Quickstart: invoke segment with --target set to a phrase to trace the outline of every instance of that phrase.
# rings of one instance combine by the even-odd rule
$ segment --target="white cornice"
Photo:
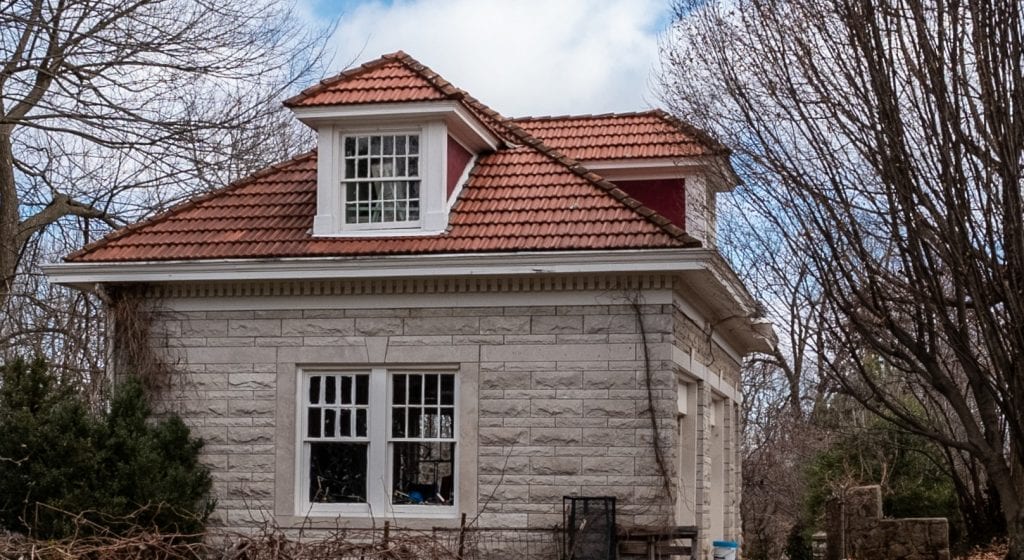
[[[404,279],[549,277],[554,275],[651,274],[676,274],[686,298],[698,305],[708,321],[724,321],[740,352],[765,350],[767,337],[755,316],[756,303],[716,251],[698,248],[642,250],[448,254],[357,257],[329,257],[128,262],[75,262],[44,265],[43,269],[51,282],[88,290],[99,284],[179,284],[213,282],[249,282]]]
[[[597,252],[592,251],[408,255],[361,257],[328,257],[123,262],[75,262],[44,265],[44,271],[53,282],[68,285],[87,286],[98,283],[135,283],[249,280],[295,280],[435,277],[440,276],[491,276],[623,272],[677,272],[709,269],[714,253],[703,249],[666,249],[658,250]]]

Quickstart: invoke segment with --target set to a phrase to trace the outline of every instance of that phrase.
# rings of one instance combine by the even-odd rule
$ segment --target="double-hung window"
[[[300,389],[300,457],[298,480],[298,506],[304,514],[364,514],[390,513],[431,516],[455,515],[457,464],[457,433],[456,376],[452,372],[373,369],[361,371],[311,371],[303,374]]]
[[[420,150],[418,134],[368,134],[364,135],[348,135],[343,137],[343,216],[346,227],[363,225],[368,228],[389,227],[411,227],[417,225],[420,219]]]

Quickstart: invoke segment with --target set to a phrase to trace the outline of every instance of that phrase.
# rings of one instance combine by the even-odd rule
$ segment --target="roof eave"
[[[704,303],[711,317],[725,317],[720,328],[741,353],[770,351],[774,334],[757,315],[757,304],[716,251],[702,248],[678,248],[601,251],[568,251],[371,256],[367,257],[330,257],[118,262],[69,262],[44,265],[43,269],[52,282],[84,290],[92,290],[96,285],[170,283],[229,282],[244,278],[248,281],[350,280],[400,278],[535,276],[540,275],[621,273],[664,273],[681,275]]]
[[[295,107],[291,109],[299,120],[314,129],[325,124],[335,124],[352,126],[379,125],[386,122],[421,122],[425,120],[438,119],[444,120],[452,132],[462,141],[476,150],[497,150],[502,141],[485,124],[481,122],[460,102],[456,100],[424,101],[316,106],[310,107]]]

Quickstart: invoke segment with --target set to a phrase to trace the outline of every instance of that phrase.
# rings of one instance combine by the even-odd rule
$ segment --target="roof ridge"
[[[690,124],[661,109],[654,109],[652,113],[671,125],[681,129],[692,136],[713,151],[715,155],[729,155],[733,152],[725,145],[712,135],[700,128]]]
[[[505,126],[506,118],[464,90],[453,84],[437,72],[423,64],[403,51],[398,51],[395,55],[406,67],[420,75],[439,91],[452,99],[461,101],[472,111],[494,122],[485,124],[494,132],[498,132],[496,128]]]
[[[306,98],[340,82],[373,70],[392,62],[398,62],[424,79],[432,86],[445,96],[455,98],[451,91],[446,90],[429,77],[423,70],[440,78],[438,74],[413,58],[402,50],[384,55],[355,67],[344,70],[332,76],[325,78],[303,90],[299,93],[284,100],[283,105],[291,107],[296,105]],[[455,89],[448,81],[441,78],[443,82]]]
[[[274,163],[233,181],[224,186],[210,190],[196,197],[191,197],[163,211],[143,220],[121,227],[69,254],[64,257],[65,262],[74,260],[84,256],[142,228],[164,221],[173,215],[181,213],[213,198],[247,185],[260,178],[311,157],[317,153],[317,148],[295,155],[288,159]]]
[[[594,114],[579,114],[547,115],[514,117],[506,119],[515,122],[525,122],[555,120],[582,119],[593,119],[608,118],[625,117],[649,115],[656,115],[661,109],[651,109],[642,111],[614,112],[610,112]]]

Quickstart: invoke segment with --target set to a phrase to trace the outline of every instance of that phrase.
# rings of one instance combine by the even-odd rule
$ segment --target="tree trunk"
[[[1006,522],[1009,545],[1009,549],[1006,558],[1008,560],[1024,560],[1024,515],[1017,514],[1013,519],[1008,514]]]
[[[14,173],[14,158],[11,137],[12,130],[10,125],[0,126],[0,309],[5,309],[15,281],[19,256],[21,248],[16,246],[15,240],[17,236],[20,221],[19,212],[20,203]]]

